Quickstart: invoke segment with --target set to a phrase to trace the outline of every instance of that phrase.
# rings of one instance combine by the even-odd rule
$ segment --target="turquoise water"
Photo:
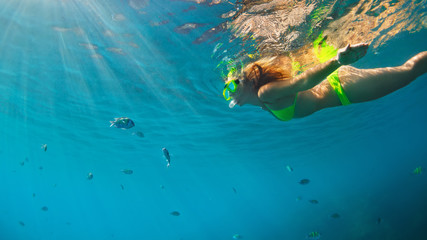
[[[211,57],[217,41],[195,42],[204,32],[224,21],[218,16],[232,9],[232,4],[207,5],[181,1],[108,1],[1,0],[0,21],[0,126],[0,239],[232,239],[238,235],[243,239],[307,239],[308,233],[318,231],[321,239],[426,239],[423,227],[427,225],[427,181],[425,173],[414,175],[411,171],[420,166],[426,169],[427,74],[406,87],[377,101],[323,110],[308,117],[284,123],[255,107],[246,106],[229,109],[221,94],[223,83],[216,67],[219,62]],[[427,30],[423,29],[414,33],[400,33],[378,51],[371,51],[354,66],[361,68],[395,66],[426,48]],[[109,121],[122,116],[130,117],[137,126],[127,130],[111,128]],[[198,23],[197,28],[182,33],[176,28],[186,23]],[[171,166],[167,167],[162,151],[163,146],[171,153]],[[297,184],[302,179],[311,179],[308,185]],[[132,169],[134,174],[123,174],[122,169]],[[294,169],[291,173],[286,168],[287,164]],[[43,144],[47,144],[47,150],[40,149]],[[330,217],[337,212],[340,218]],[[139,130],[145,137],[136,135]],[[93,179],[86,178],[92,172]]]

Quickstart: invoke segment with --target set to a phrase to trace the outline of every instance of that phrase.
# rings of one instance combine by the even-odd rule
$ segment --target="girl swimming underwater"
[[[369,45],[365,44],[350,45],[338,51],[336,56],[292,78],[292,62],[288,56],[279,56],[261,59],[247,65],[236,79],[231,79],[226,82],[223,93],[226,100],[231,100],[230,106],[250,104],[260,106],[281,121],[286,121],[296,118],[302,118],[322,109],[342,105],[364,102],[380,98],[407,85],[418,77],[427,72],[427,51],[422,52],[411,58],[401,66],[371,69],[358,69],[347,65],[354,63],[365,55]]]

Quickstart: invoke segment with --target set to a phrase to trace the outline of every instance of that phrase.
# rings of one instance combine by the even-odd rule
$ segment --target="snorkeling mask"
[[[230,92],[233,93],[236,91],[237,87],[240,82],[240,80],[238,79],[235,79],[227,81],[224,87],[223,94],[225,100],[227,101],[231,100],[230,104],[229,105],[230,108],[233,108],[236,104],[237,103],[236,100],[231,98],[230,93]]]

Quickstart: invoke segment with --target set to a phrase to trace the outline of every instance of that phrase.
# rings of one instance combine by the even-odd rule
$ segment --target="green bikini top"
[[[295,97],[294,101],[292,105],[283,109],[277,110],[273,110],[267,106],[268,109],[272,112],[274,116],[280,120],[284,121],[288,121],[292,119],[294,116],[295,109],[298,92]]]

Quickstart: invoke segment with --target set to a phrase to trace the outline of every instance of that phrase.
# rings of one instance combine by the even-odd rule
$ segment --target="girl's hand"
[[[351,64],[357,61],[361,58],[366,55],[369,44],[367,43],[359,43],[361,44],[352,45],[348,44],[345,48],[343,48],[338,51],[337,58],[338,62],[342,65],[346,65]]]

